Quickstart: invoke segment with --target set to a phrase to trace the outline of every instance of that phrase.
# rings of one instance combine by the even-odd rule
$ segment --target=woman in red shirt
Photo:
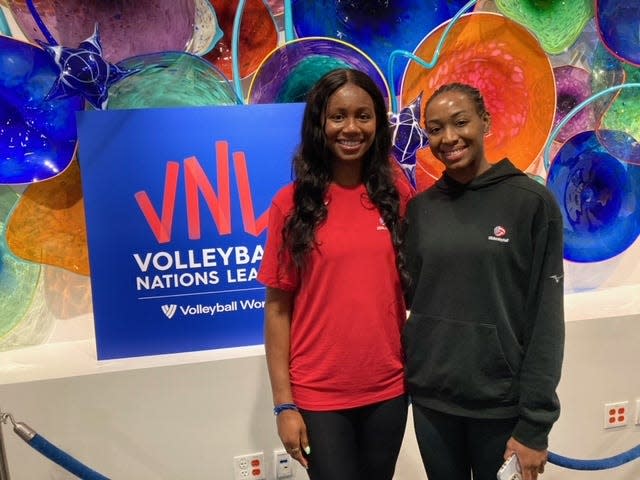
[[[402,256],[398,254],[401,241],[401,217],[412,189],[397,177],[390,158],[391,137],[384,98],[371,78],[359,71],[341,68],[322,77],[309,94],[303,120],[301,144],[293,160],[295,180],[276,193],[271,207],[267,243],[258,278],[268,288],[265,310],[265,347],[279,434],[287,451],[307,469],[311,480],[391,480],[406,425],[407,406],[401,336],[406,314],[401,285]]]

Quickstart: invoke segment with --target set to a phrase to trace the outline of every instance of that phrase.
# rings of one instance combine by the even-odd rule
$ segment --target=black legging
[[[391,480],[394,473],[396,462],[403,439],[407,417],[407,398],[403,396],[372,405],[339,411],[321,412],[301,411],[308,430],[309,440],[311,450],[308,473],[311,480]]]
[[[473,480],[495,480],[497,472],[502,464],[507,442],[517,422],[517,418],[501,419],[477,419],[446,414],[422,407],[413,403],[412,408],[416,435],[421,455],[429,480],[470,480],[473,476]]]

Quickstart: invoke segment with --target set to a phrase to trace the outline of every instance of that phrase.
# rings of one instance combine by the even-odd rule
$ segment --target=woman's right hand
[[[287,410],[282,412],[276,417],[278,432],[280,438],[287,452],[306,469],[308,468],[308,462],[304,452],[309,452],[309,444],[306,425],[300,413],[294,410]]]

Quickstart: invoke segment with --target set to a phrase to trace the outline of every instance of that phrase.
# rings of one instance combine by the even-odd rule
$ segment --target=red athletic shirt
[[[282,252],[282,228],[293,207],[293,184],[288,184],[275,195],[270,210],[267,240],[258,279],[266,286],[294,292],[293,312],[291,325],[290,376],[294,402],[301,408],[313,411],[339,410],[366,405],[390,399],[405,393],[401,332],[406,315],[391,237],[378,211],[371,203],[363,185],[351,188],[330,184],[327,195],[328,217],[316,232],[317,248],[310,254],[303,274],[299,278],[289,255]],[[411,194],[411,189],[399,181],[402,213]]]

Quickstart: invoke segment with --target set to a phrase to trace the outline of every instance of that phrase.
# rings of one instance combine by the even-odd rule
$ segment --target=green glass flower
[[[22,260],[11,253],[7,245],[4,233],[6,221],[19,198],[18,194],[5,186],[0,186],[0,318],[0,351],[15,347],[15,343],[20,343],[19,339],[13,338],[11,334],[25,317],[27,311],[32,304],[34,298],[40,272],[40,265]]]
[[[573,44],[594,14],[593,0],[496,0],[496,5],[501,13],[531,30],[539,40],[543,49],[550,54],[560,54]]]
[[[623,132],[631,137],[633,141],[640,142],[640,88],[627,88],[619,91],[614,100],[604,114],[601,120],[601,128],[604,129]],[[627,78],[624,83],[640,83],[640,69],[624,64],[622,66]],[[627,160],[633,163],[639,163],[637,156],[633,156],[633,158]]]

